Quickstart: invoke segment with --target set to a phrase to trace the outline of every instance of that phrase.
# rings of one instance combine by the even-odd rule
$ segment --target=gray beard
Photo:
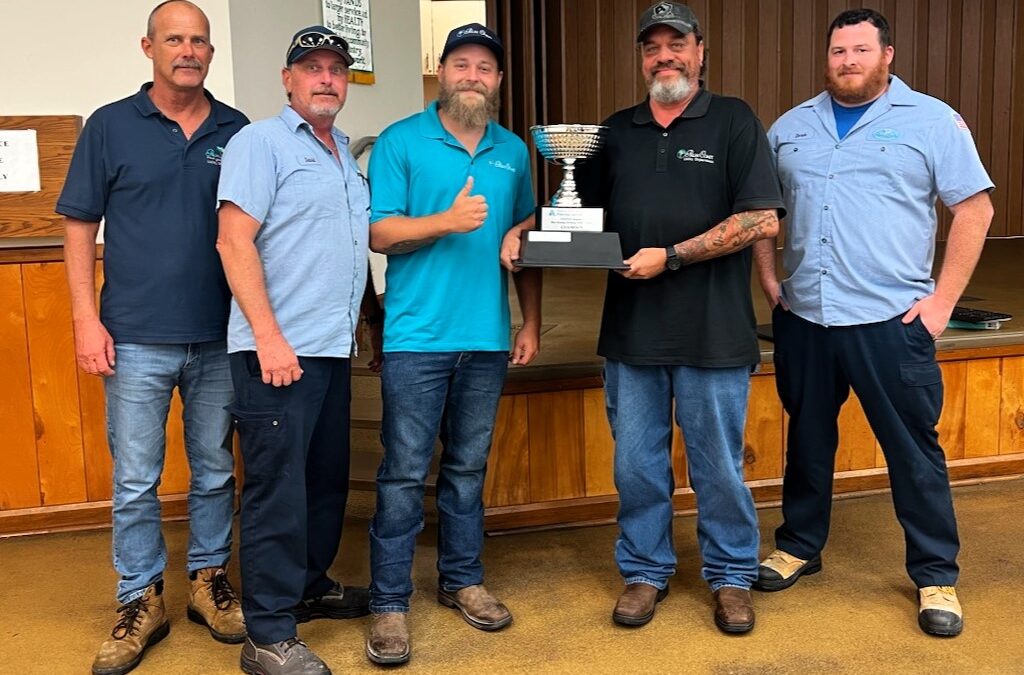
[[[686,77],[680,76],[668,82],[661,79],[655,78],[649,87],[649,94],[652,100],[662,104],[673,104],[678,103],[686,99],[691,93],[693,88],[690,82]]]

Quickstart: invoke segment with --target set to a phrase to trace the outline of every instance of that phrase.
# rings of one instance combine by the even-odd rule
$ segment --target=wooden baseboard
[[[110,527],[112,502],[108,500],[89,503],[22,509],[0,513],[0,537]],[[186,520],[188,516],[187,495],[183,494],[160,496],[162,521]]]

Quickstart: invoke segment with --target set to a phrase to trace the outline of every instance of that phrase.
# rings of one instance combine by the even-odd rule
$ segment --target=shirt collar
[[[703,117],[707,114],[712,97],[712,95],[704,89],[701,81],[701,86],[695,96],[679,116],[679,118],[686,119]],[[650,105],[650,99],[648,95],[644,101],[635,108],[632,120],[634,124],[641,125],[652,124],[654,120]]]
[[[147,82],[141,86],[140,90],[133,96],[132,101],[140,113],[145,117],[163,114],[155,105],[149,95],[149,90],[153,87],[153,82]],[[233,122],[234,118],[230,115],[227,107],[220,104],[209,91],[204,88],[204,95],[210,103],[211,107],[211,115],[218,125],[228,124]]]
[[[283,107],[279,117],[290,130],[295,131],[304,128],[313,133],[312,126],[295,111],[290,105],[286,104]],[[331,133],[335,140],[340,142],[344,145],[348,145],[350,138],[336,127],[332,126]]]
[[[443,126],[440,120],[438,110],[438,104],[436,100],[431,102],[420,116],[419,125],[420,133],[425,137],[444,141],[451,138],[454,143],[453,138]],[[494,121],[490,119],[488,123],[478,149],[505,142],[498,134],[493,133]]]

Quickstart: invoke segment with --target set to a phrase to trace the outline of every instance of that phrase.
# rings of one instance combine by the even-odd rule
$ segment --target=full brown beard
[[[444,82],[439,82],[438,107],[461,124],[470,128],[483,128],[498,111],[499,99],[499,90],[489,91],[481,85],[460,85],[454,88],[449,88]],[[467,102],[458,94],[462,91],[475,91],[483,95],[483,100],[477,99]]]
[[[882,60],[872,71],[868,72],[866,77],[860,86],[845,85],[838,76],[833,74],[826,64],[825,72],[825,89],[835,100],[842,104],[855,105],[865,103],[878,97],[888,85],[889,73],[889,66]]]

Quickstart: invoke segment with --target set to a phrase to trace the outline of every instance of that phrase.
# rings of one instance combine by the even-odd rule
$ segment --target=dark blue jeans
[[[482,493],[494,422],[508,364],[507,352],[452,352],[430,353],[390,352],[385,356],[381,378],[383,405],[382,434],[384,457],[377,475],[377,508],[370,530],[372,584],[370,608],[373,613],[407,612],[413,588],[411,572],[416,536],[423,529],[425,481],[432,461],[435,441],[440,434],[443,448],[435,493],[439,514],[437,567],[440,587],[449,592],[482,582],[483,507]]]
[[[852,326],[822,327],[777,308],[773,315],[777,388],[790,419],[783,493],[783,523],[776,531],[777,547],[799,558],[810,559],[824,548],[829,531],[833,474],[838,441],[838,413],[853,387],[885,455],[897,517],[905,532],[907,573],[918,586],[955,585],[959,570],[956,560],[959,543],[945,460],[935,429],[943,403],[942,379],[931,337],[919,319],[905,326],[899,316],[884,322]]]
[[[296,636],[296,624],[290,609],[303,599],[320,596],[334,586],[327,573],[338,552],[347,499],[349,478],[350,360],[342,358],[298,358],[304,376],[288,387],[275,387],[262,382],[256,353],[242,352],[229,355],[236,400],[230,409],[236,421],[245,467],[241,506],[240,546],[242,606],[249,636],[257,643],[268,644]]]

